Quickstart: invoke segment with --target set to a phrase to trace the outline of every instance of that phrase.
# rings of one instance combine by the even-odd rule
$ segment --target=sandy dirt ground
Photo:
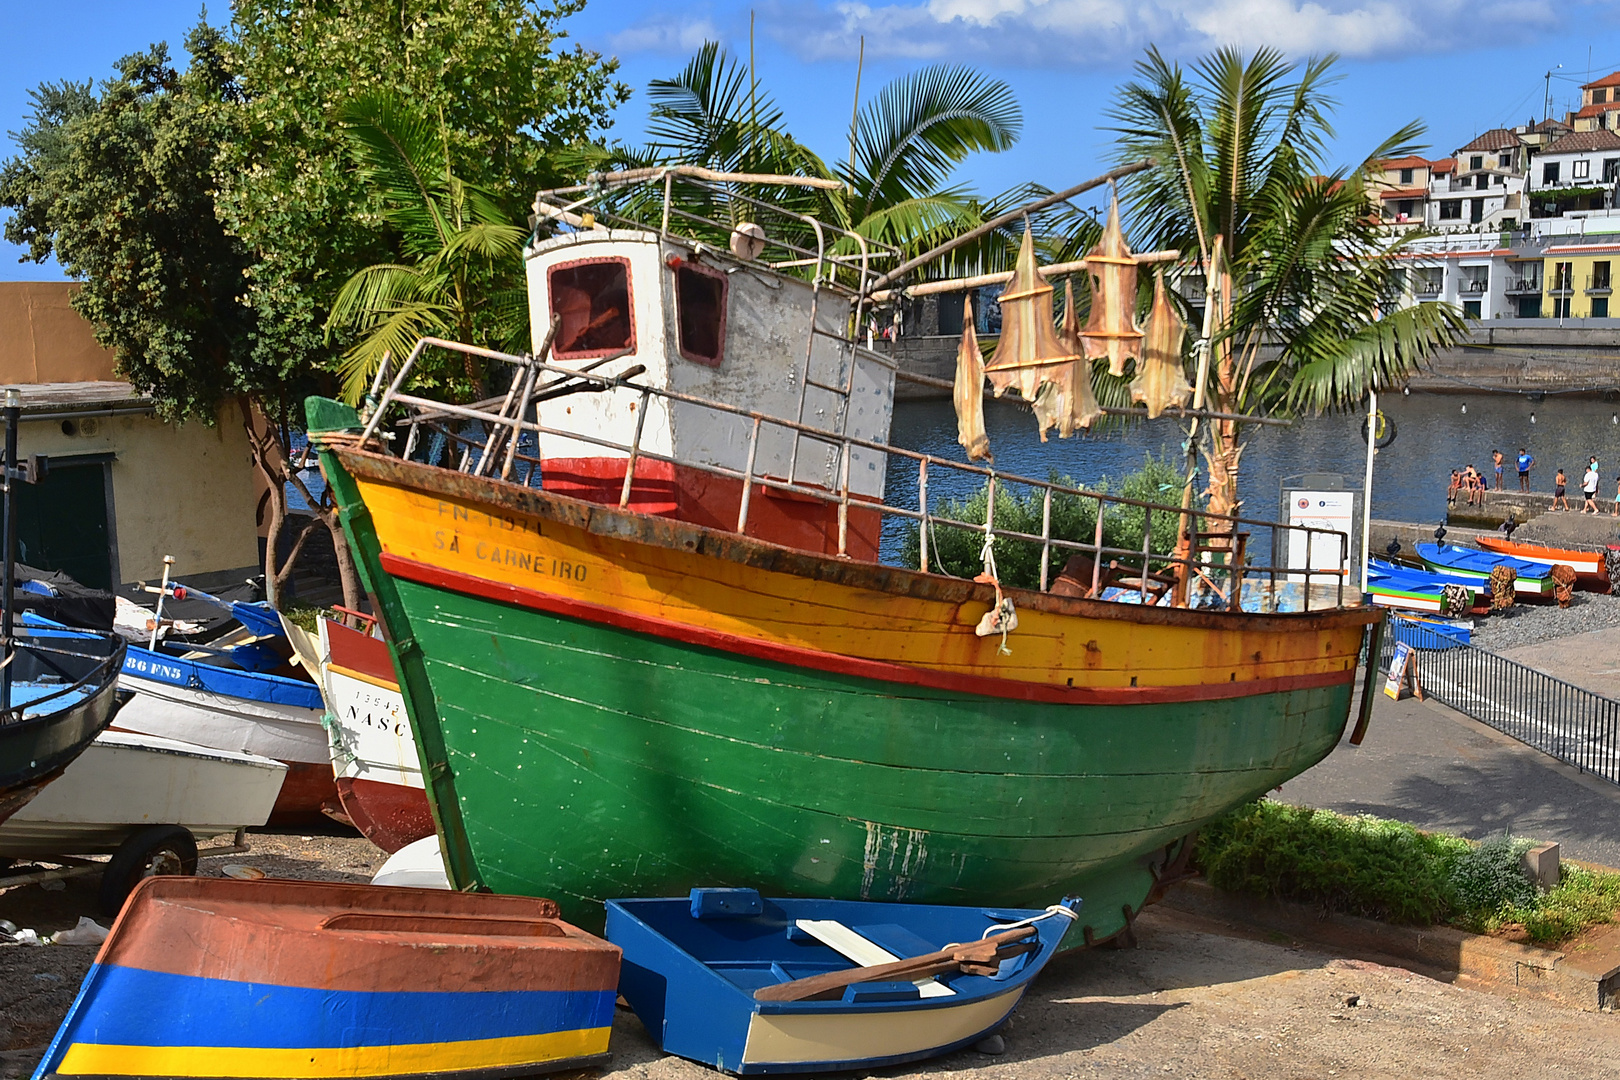
[[[968,1051],[879,1075],[983,1078],[1195,1077],[1213,1080],[1316,1080],[1353,1076],[1360,1080],[1428,1078],[1620,1077],[1620,1016],[1581,1012],[1441,982],[1403,969],[1320,953],[1280,936],[1267,941],[1166,909],[1149,909],[1138,922],[1139,946],[1133,949],[1102,949],[1060,958],[1040,977],[1017,1014],[999,1057]],[[94,957],[94,947],[0,945],[0,1079],[31,1073]],[[384,857],[362,839],[332,832],[250,835],[251,853],[204,859],[200,873],[217,874],[228,862],[256,866],[276,875],[329,880],[366,880]],[[579,1075],[630,1080],[699,1080],[715,1072],[660,1053],[632,1014],[621,1009],[613,1036],[613,1062],[607,1069]],[[56,892],[29,886],[0,895],[0,917],[45,932],[71,927],[80,915],[98,916],[94,878],[74,880]]]

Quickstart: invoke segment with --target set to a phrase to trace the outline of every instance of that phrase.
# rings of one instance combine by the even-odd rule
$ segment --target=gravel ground
[[[993,1056],[967,1051],[872,1076],[1027,1080],[1180,1076],[1230,1080],[1315,1080],[1354,1075],[1360,1080],[1404,1080],[1411,1076],[1520,1080],[1523,1076],[1620,1077],[1620,1017],[1587,1013],[1448,984],[1396,967],[1311,951],[1282,935],[1261,935],[1169,910],[1150,907],[1137,922],[1140,948],[1094,950],[1060,958],[1035,982],[1007,1033],[1005,1054]],[[94,946],[27,947],[0,944],[0,1080],[25,1077],[36,1065],[95,956]],[[200,872],[213,875],[232,862],[304,879],[364,881],[384,857],[361,838],[333,833],[250,833],[252,852],[205,859]],[[714,1080],[718,1073],[662,1054],[634,1015],[621,1008],[614,1022],[612,1063],[603,1070],[565,1075],[566,1080]],[[71,927],[82,913],[96,916],[94,878],[80,878],[53,892],[27,885],[0,896],[0,916],[45,931]]]
[[[1576,591],[1569,609],[1561,609],[1555,604],[1519,604],[1505,612],[1475,619],[1472,643],[1494,652],[1602,629],[1620,627],[1620,596]]]

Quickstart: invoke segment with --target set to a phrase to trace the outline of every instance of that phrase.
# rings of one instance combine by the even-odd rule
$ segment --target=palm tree
[[[446,132],[442,122],[420,115],[395,96],[375,93],[346,105],[341,115],[355,162],[376,197],[382,220],[395,231],[399,260],[366,266],[340,288],[325,327],[329,336],[356,337],[339,364],[345,399],[357,402],[386,354],[402,359],[422,336],[437,336],[495,348],[520,349],[528,328],[521,255],[527,234],[486,192],[459,179],[451,170]],[[418,386],[436,381],[453,384],[452,391],[482,396],[481,368],[468,356],[459,373],[419,369]]]
[[[853,153],[833,167],[787,132],[783,113],[740,64],[715,42],[706,42],[678,75],[649,83],[650,140],[644,147],[590,147],[568,151],[577,172],[679,163],[701,165],[718,171],[808,176],[842,180],[845,188],[835,191],[790,187],[752,190],[748,193],[782,208],[815,216],[912,254],[985,219],[987,208],[965,185],[946,186],[953,169],[974,152],[1003,152],[1017,141],[1023,119],[1010,87],[963,67],[933,66],[896,79],[860,108],[854,129]],[[674,209],[731,226],[753,217],[748,204],[720,195],[690,192],[679,196]],[[619,194],[613,207],[617,212],[646,220],[663,194],[644,190]],[[1017,236],[997,236],[958,258],[1007,261],[1016,249]],[[701,223],[683,219],[683,230],[723,243],[725,236],[706,237]],[[813,249],[813,233],[780,237]],[[845,254],[853,246],[846,241],[836,252]]]
[[[1027,201],[1025,188],[993,199],[984,206],[965,185],[946,186],[954,169],[975,152],[1005,152],[1016,143],[1022,128],[1021,111],[1010,87],[1000,80],[988,79],[967,66],[933,65],[894,79],[858,111],[849,162],[835,171],[846,187],[829,195],[834,221],[868,238],[899,248],[903,258],[911,257],[1000,213],[1012,199]],[[955,252],[954,260],[997,270],[1009,264],[1020,238],[1015,231],[992,235],[990,243]]]
[[[1326,171],[1324,163],[1335,101],[1327,94],[1336,57],[1312,58],[1300,68],[1269,48],[1245,58],[1237,49],[1223,49],[1201,60],[1189,75],[1153,50],[1137,66],[1137,78],[1118,90],[1111,112],[1122,161],[1151,157],[1157,166],[1124,182],[1123,201],[1139,246],[1188,252],[1204,277],[1215,323],[1210,338],[1209,407],[1218,413],[1285,414],[1353,408],[1369,391],[1401,382],[1434,352],[1455,342],[1467,330],[1464,318],[1448,305],[1430,302],[1395,309],[1397,257],[1405,241],[1381,236],[1370,212],[1365,178],[1378,161],[1414,153],[1424,130],[1417,122],[1398,129],[1352,170]],[[1237,512],[1241,424],[1223,419],[1210,427],[1211,444],[1206,450],[1212,511]]]

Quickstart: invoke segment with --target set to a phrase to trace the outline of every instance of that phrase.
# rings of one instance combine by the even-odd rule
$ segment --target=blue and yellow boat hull
[[[240,882],[216,879],[152,878],[133,893],[35,1076],[328,1078],[510,1075],[588,1066],[606,1059],[619,970],[619,949],[558,920],[549,900],[296,882]]]

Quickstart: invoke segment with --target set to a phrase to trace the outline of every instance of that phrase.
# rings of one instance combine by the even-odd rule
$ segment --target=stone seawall
[[[1620,327],[1559,327],[1554,320],[1504,320],[1499,323],[1479,324],[1462,346],[1440,352],[1424,370],[1408,382],[1412,390],[1439,393],[1543,393],[1597,396],[1620,402]],[[902,371],[943,380],[953,379],[958,336],[912,335],[887,343],[887,352],[896,359]],[[948,390],[901,381],[896,385],[897,400],[949,397]]]

